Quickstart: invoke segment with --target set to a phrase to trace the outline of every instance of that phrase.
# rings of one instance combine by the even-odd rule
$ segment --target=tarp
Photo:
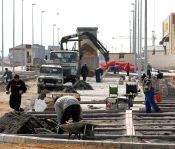
[[[106,70],[110,65],[110,67],[112,66],[116,66],[120,69],[118,70],[125,70],[126,72],[126,68],[125,68],[127,64],[127,62],[111,61],[108,62],[103,64],[101,64],[101,68],[104,70]],[[134,71],[135,69],[135,65],[131,64],[129,64],[130,66],[130,71]]]

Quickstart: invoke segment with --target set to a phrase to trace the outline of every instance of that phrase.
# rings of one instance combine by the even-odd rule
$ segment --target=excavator
[[[67,42],[72,41],[79,41],[79,39],[71,39],[74,38],[84,36],[86,36],[97,48],[104,57],[105,61],[108,62],[109,60],[109,51],[107,51],[107,50],[103,45],[92,33],[88,32],[82,32],[84,33],[79,33],[66,36],[62,37],[60,44],[60,49],[63,50],[64,50],[63,44],[66,43],[67,46]]]
[[[68,82],[72,82],[73,85],[78,79],[79,81],[80,71],[80,60],[83,56],[80,52],[82,51],[72,50],[67,50],[67,43],[71,41],[80,41],[80,39],[73,39],[77,37],[85,36],[92,42],[101,53],[104,57],[105,61],[108,62],[109,60],[109,53],[107,50],[97,38],[91,33],[87,32],[82,32],[84,33],[79,33],[66,36],[62,37],[61,41],[60,42],[60,50],[55,51],[51,51],[50,56],[50,60],[57,62],[62,66],[63,70],[64,83]],[[66,44],[66,48],[64,48],[63,44]]]

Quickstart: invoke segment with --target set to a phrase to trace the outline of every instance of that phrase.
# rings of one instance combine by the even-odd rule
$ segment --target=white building
[[[33,64],[33,60],[36,58],[43,59],[45,58],[45,47],[41,45],[37,44],[35,44],[32,46],[29,44],[25,44],[23,45],[19,45],[14,48],[15,49],[11,48],[9,50],[9,55],[10,65],[15,66],[23,66],[29,64]]]

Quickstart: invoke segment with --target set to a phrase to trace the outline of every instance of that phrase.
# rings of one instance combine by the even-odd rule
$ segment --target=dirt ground
[[[103,147],[92,145],[86,145],[86,146],[74,144],[0,144],[0,148],[7,149],[30,149],[28,148],[35,149],[58,149],[56,148],[63,149],[99,149],[117,149],[113,147]],[[26,93],[22,95],[22,103],[21,107],[27,109],[32,109],[34,102],[34,101],[37,97],[36,82],[35,80],[32,80],[25,82],[28,88]],[[5,113],[10,111],[14,111],[9,107],[8,101],[9,103],[9,94],[8,96],[5,92],[5,86],[6,85],[2,84],[0,86],[0,113]]]
[[[21,107],[27,109],[31,109],[33,104],[34,104],[34,100],[35,100],[37,96],[36,86],[36,82],[35,80],[32,80],[24,82],[26,83],[27,87],[28,88],[26,93],[22,95],[22,102]],[[6,85],[2,84],[0,86],[0,112],[3,113],[11,111],[13,111],[9,106],[9,94],[8,96],[5,92],[5,86]]]
[[[110,147],[103,147],[92,145],[86,145],[86,146],[74,144],[65,144],[67,145],[61,144],[0,144],[0,148],[7,149],[13,149],[11,148],[16,149],[116,149],[118,148]]]

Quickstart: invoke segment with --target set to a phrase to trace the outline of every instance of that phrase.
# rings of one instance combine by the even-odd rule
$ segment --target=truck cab
[[[37,80],[37,93],[42,93],[40,92],[44,89],[57,88],[62,88],[63,86],[63,70],[61,66],[59,65],[54,65],[50,64],[48,65],[41,65],[39,73]]]
[[[51,51],[50,56],[50,62],[54,64],[58,64],[62,66],[63,71],[64,83],[69,82],[75,83],[77,79],[79,79],[78,75],[79,71],[79,52],[77,51],[73,51],[60,50],[56,51]]]

